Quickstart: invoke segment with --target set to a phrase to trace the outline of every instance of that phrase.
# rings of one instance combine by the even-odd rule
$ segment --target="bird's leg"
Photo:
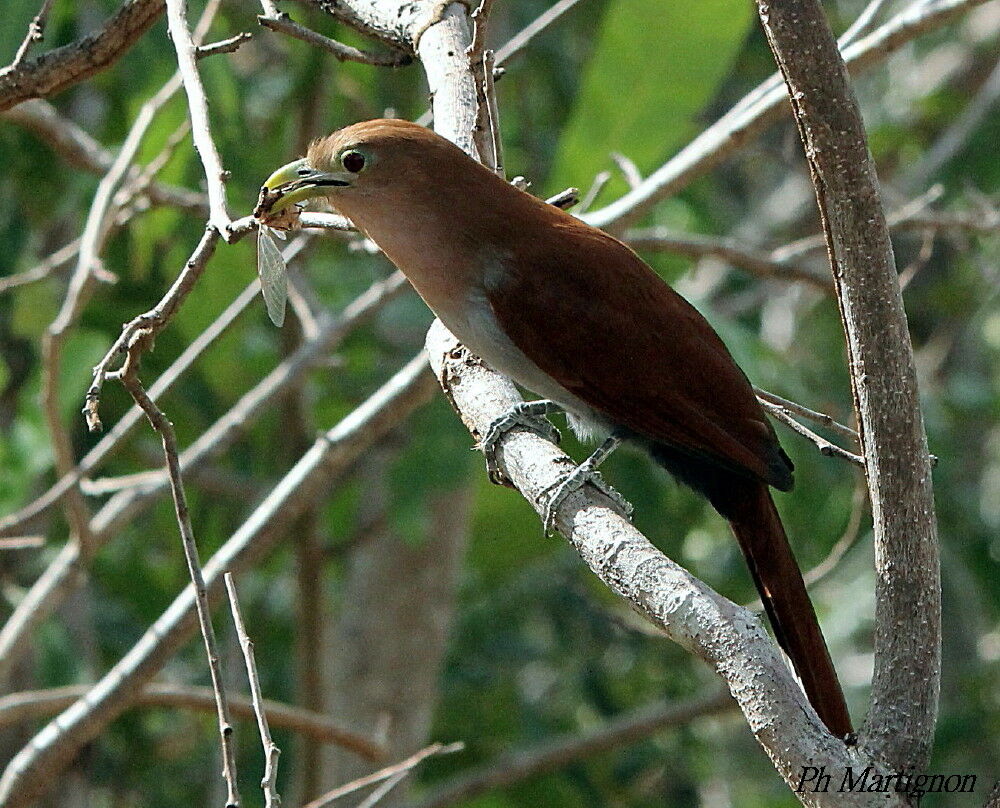
[[[513,407],[506,413],[492,422],[477,447],[483,451],[486,459],[489,478],[495,484],[504,485],[506,481],[497,461],[496,454],[500,438],[514,427],[521,426],[534,431],[547,440],[558,443],[560,439],[559,431],[543,416],[562,410],[555,402],[548,400],[540,400],[528,402],[521,402]]]
[[[610,499],[630,518],[633,510],[632,506],[624,497],[605,481],[598,470],[598,466],[622,443],[622,437],[612,434],[584,461],[571,471],[560,481],[549,486],[540,493],[539,499],[548,495],[543,520],[544,531],[547,535],[551,533],[558,509],[569,495],[589,482]]]

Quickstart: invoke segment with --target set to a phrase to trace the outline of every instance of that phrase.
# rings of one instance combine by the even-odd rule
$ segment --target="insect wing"
[[[260,226],[258,236],[258,271],[261,283],[262,293],[270,319],[278,328],[283,325],[287,295],[286,265],[271,235],[271,230],[265,226]]]

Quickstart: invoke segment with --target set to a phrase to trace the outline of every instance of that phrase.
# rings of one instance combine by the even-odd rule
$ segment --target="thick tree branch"
[[[838,772],[861,763],[854,751],[827,733],[757,618],[747,610],[726,599],[665,556],[616,511],[610,501],[589,484],[568,497],[556,515],[556,526],[603,582],[674,641],[709,664],[723,678],[746,717],[751,729],[786,781],[793,787],[804,765],[825,765]],[[437,321],[428,334],[427,349],[442,388],[474,437],[478,440],[493,421],[521,400],[513,384],[467,352]],[[573,462],[553,444],[526,430],[514,429],[500,445],[498,456],[503,472],[541,515],[544,509],[542,494]],[[877,804],[869,794],[800,794],[807,806],[869,806]],[[880,805],[903,805],[899,800],[882,802],[884,795],[876,795]]]
[[[876,573],[875,671],[872,688],[872,706],[860,736],[861,747],[896,770],[921,769],[928,763],[936,719],[940,672],[940,590],[938,549],[930,463],[918,396],[913,354],[875,168],[868,150],[863,121],[832,32],[818,0],[758,0],[759,13],[779,67],[784,75],[816,190],[844,324],[863,455],[873,513]]]

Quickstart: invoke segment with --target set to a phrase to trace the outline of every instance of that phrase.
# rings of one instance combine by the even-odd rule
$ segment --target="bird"
[[[322,198],[354,223],[400,269],[436,316],[472,353],[542,399],[524,404],[496,422],[482,442],[494,482],[498,473],[492,454],[503,433],[515,424],[531,425],[548,435],[552,424],[538,425],[537,417],[560,408],[574,432],[584,439],[603,438],[600,447],[551,492],[550,512],[569,492],[591,480],[620,503],[611,486],[601,485],[595,467],[623,441],[640,447],[680,483],[701,494],[730,525],[743,554],[780,647],[785,651],[815,712],[833,735],[848,739],[853,727],[839,680],[770,489],[791,490],[794,466],[780,445],[748,379],[708,321],[623,242],[513,185],[432,130],[403,120],[379,119],[352,124],[310,144],[305,157],[278,168],[261,188],[260,220],[284,216],[309,199]]]

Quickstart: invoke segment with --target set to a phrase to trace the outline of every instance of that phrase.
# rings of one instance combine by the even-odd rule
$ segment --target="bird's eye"
[[[359,173],[365,168],[366,162],[366,158],[361,152],[354,150],[347,150],[341,157],[342,166],[349,172],[354,173]]]

